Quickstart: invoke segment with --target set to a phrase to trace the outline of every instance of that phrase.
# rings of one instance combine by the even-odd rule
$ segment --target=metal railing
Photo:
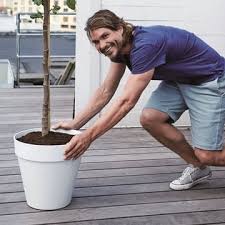
[[[26,15],[31,15],[34,13],[18,13],[16,16],[16,23],[17,27],[16,32],[16,78],[15,85],[18,87],[20,87],[20,67],[21,59],[28,58],[34,59],[34,58],[38,59],[39,58],[43,58],[43,55],[21,55],[21,43],[20,41],[22,36],[41,36],[43,35],[42,32],[31,32],[25,31],[27,32],[21,32],[21,16]],[[50,35],[53,36],[75,36],[75,32],[50,32]],[[50,55],[50,58],[69,58],[75,58],[75,54],[71,55]],[[56,14],[49,14],[52,15],[74,15],[75,17],[76,13],[58,13]]]

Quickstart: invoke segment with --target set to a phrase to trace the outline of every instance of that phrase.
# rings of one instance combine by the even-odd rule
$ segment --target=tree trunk
[[[43,87],[44,95],[42,113],[42,136],[44,136],[48,134],[50,129],[50,87],[49,70],[50,56],[49,58],[50,36],[50,1],[48,0],[43,0],[44,11],[43,26],[43,66],[44,78]]]

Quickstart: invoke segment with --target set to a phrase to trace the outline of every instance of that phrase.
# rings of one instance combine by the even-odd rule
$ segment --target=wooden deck
[[[97,140],[83,156],[76,186],[74,190],[72,203],[64,209],[53,211],[43,211],[32,209],[26,205],[24,193],[17,161],[14,153],[12,136],[16,132],[21,130],[40,126],[40,116],[42,96],[42,90],[38,88],[13,89],[0,90],[0,219],[0,225],[9,225],[52,224],[71,225],[157,225],[188,225],[225,224],[225,172],[223,167],[214,167],[212,179],[197,186],[191,190],[183,191],[171,191],[168,185],[170,181],[179,176],[186,164],[174,154],[156,141],[141,129],[136,128],[128,129],[113,129]],[[53,88],[52,93],[52,111],[53,123],[63,119],[70,119],[72,115],[73,88]],[[188,130],[183,130],[186,136],[190,141],[190,134]]]

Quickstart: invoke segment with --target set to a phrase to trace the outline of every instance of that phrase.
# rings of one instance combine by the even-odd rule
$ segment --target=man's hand
[[[80,134],[73,137],[66,145],[65,150],[65,154],[64,152],[65,158],[63,159],[67,160],[71,159],[75,159],[79,157],[87,150],[91,143],[91,139],[89,135],[86,133],[84,132]]]
[[[63,121],[61,122],[60,122],[56,124],[53,126],[52,125],[52,129],[57,130],[58,129],[62,129],[69,130],[73,129],[73,126],[72,121],[67,121],[69,122]]]

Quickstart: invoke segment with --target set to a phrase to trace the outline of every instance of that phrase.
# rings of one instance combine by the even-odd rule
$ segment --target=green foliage
[[[36,11],[38,12],[33,14],[29,17],[32,19],[36,19],[40,18],[38,19],[43,19],[43,13],[39,11]],[[60,9],[60,6],[59,6],[55,4],[55,6],[54,4],[51,10],[50,10],[53,14],[57,14]],[[32,0],[34,4],[38,6],[43,5],[43,1],[45,0]]]
[[[67,0],[67,5],[70,9],[75,10],[76,0]]]
[[[51,10],[53,14],[57,14],[60,9],[60,6],[56,5],[55,4]]]
[[[42,0],[31,0],[35,3],[34,4],[39,6],[42,5]]]
[[[39,11],[36,11],[38,12],[33,14],[29,17],[32,19],[39,19],[37,18],[43,19],[43,13]]]
[[[29,17],[32,19],[43,19],[43,13],[40,12],[40,11],[36,11],[38,12],[33,14]],[[76,0],[67,0],[66,2],[68,7],[73,10],[75,10],[76,2]],[[50,11],[54,14],[57,14],[60,9],[60,6],[59,6],[55,4]],[[44,0],[32,0],[34,4],[38,6],[43,5],[43,1],[46,1]]]

